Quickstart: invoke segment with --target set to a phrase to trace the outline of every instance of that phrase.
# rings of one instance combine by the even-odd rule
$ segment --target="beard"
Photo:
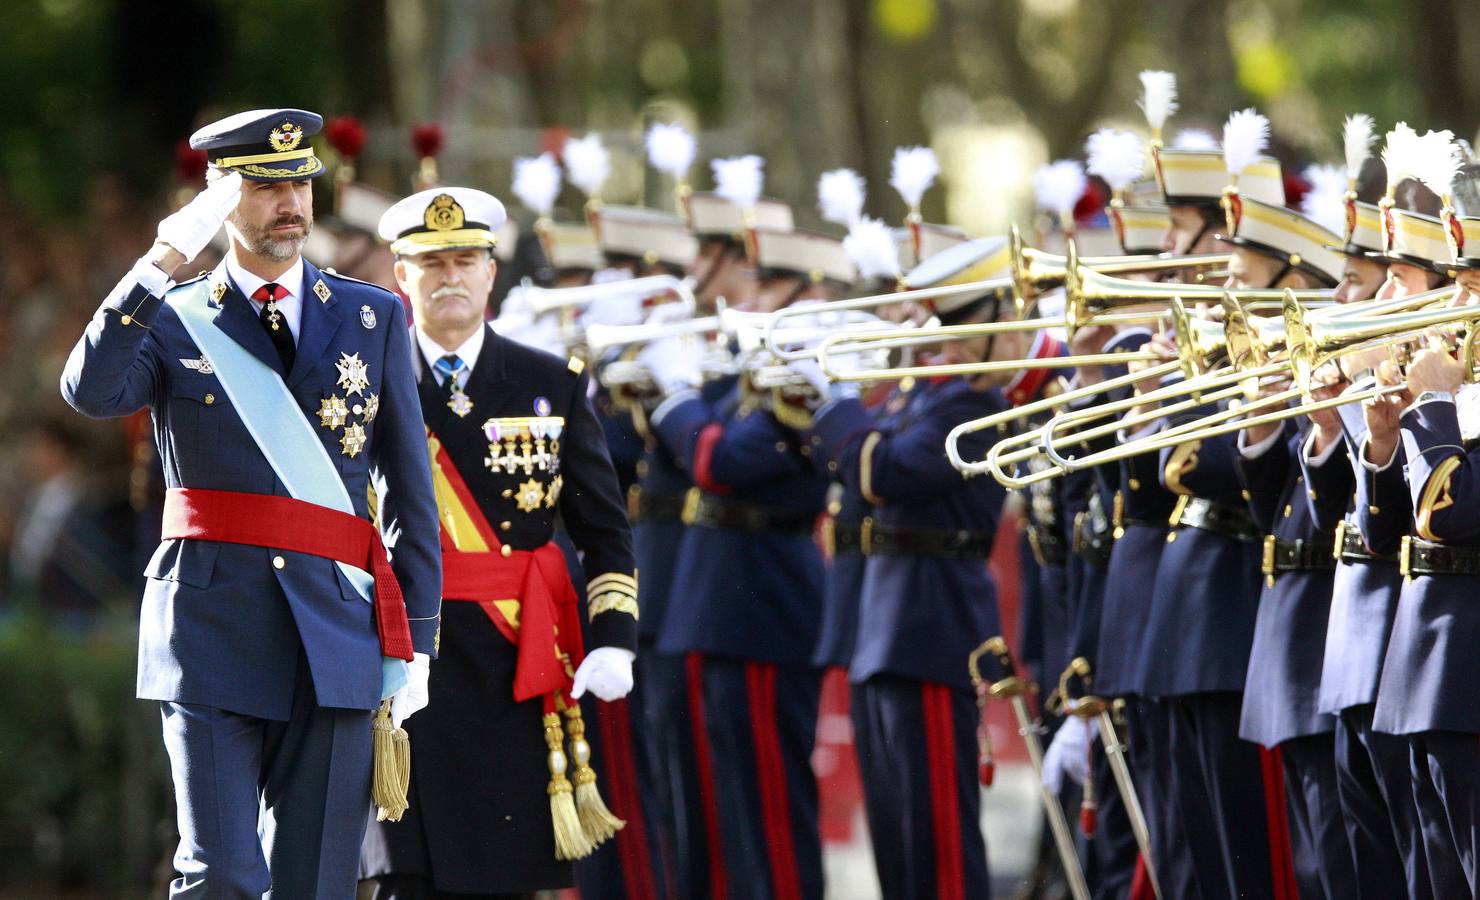
[[[261,227],[243,219],[239,212],[234,211],[228,219],[242,242],[253,254],[275,262],[289,262],[302,252],[312,228],[312,217],[288,216],[277,218]],[[302,225],[303,233],[296,237],[276,237],[271,229],[287,225]]]

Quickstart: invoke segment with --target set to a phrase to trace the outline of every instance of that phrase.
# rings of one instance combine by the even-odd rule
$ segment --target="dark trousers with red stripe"
[[[681,656],[653,652],[643,657],[646,670],[645,680],[650,693],[645,709],[651,753],[660,764],[665,783],[662,792],[668,803],[662,819],[671,838],[672,895],[681,900],[723,900],[726,895],[726,880],[720,847],[720,821],[713,780],[713,761],[703,715],[702,659],[696,654]]]
[[[1189,843],[1184,839],[1183,818],[1177,807],[1171,768],[1170,741],[1170,707],[1168,702],[1130,696],[1126,705],[1128,754],[1150,832],[1153,858],[1164,897],[1196,900],[1200,897]]]
[[[853,686],[852,717],[876,868],[884,896],[890,900],[957,900],[992,896],[985,845],[980,828],[980,790],[976,774],[975,700],[969,691],[887,675],[877,675]]]
[[[1431,731],[1408,736],[1411,772],[1420,821],[1435,895],[1439,897],[1480,896],[1480,884],[1477,880],[1477,853],[1480,849],[1480,766],[1480,735],[1461,732]]]
[[[1372,731],[1373,705],[1367,704],[1341,710],[1333,739],[1342,816],[1357,875],[1357,893],[1352,895],[1366,900],[1394,897],[1435,898],[1414,795],[1408,740],[1402,737]],[[1458,885],[1462,877],[1457,865],[1445,880]]]
[[[808,666],[782,665],[705,656],[702,661],[704,719],[712,760],[714,792],[720,823],[720,839],[728,900],[821,900],[824,890],[816,779],[810,766],[817,725],[821,670]]]
[[[1290,739],[1279,744],[1289,813],[1292,861],[1300,897],[1310,900],[1314,898],[1355,898],[1360,894],[1353,855],[1342,818],[1338,793],[1334,733],[1325,733]]]
[[[640,657],[634,669],[634,690],[623,700],[605,704],[588,695],[581,701],[600,789],[611,811],[627,824],[614,838],[574,865],[574,874],[583,900],[648,900],[668,897],[667,849],[662,829],[655,827],[665,813],[660,794],[660,766],[650,757],[645,743],[647,691],[647,661]]]
[[[1233,900],[1237,898],[1294,898],[1294,881],[1289,857],[1287,813],[1278,756],[1238,737],[1242,693],[1227,692],[1180,696],[1168,700],[1172,788],[1180,818],[1172,824],[1180,828],[1188,844],[1201,896],[1207,900]]]

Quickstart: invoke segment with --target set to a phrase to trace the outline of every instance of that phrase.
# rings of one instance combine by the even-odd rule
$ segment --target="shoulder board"
[[[581,360],[574,357],[570,357],[567,363],[567,367],[570,372],[578,376],[584,371],[585,363]]]
[[[185,280],[175,282],[174,286],[170,289],[170,292],[177,290],[192,284],[208,277],[210,272],[199,272],[196,276]]]
[[[394,293],[384,286],[340,273],[331,268],[324,268],[319,270],[322,274],[339,280],[361,284],[378,289],[387,293]]]

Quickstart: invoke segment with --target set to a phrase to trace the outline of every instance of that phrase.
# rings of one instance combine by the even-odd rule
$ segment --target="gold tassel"
[[[410,778],[410,748],[409,737],[404,729],[395,727],[390,716],[391,700],[384,700],[372,722],[373,760],[372,799],[377,808],[377,821],[400,821],[409,805],[408,798]]]
[[[589,764],[591,752],[589,744],[585,738],[583,718],[578,703],[563,709],[566,720],[566,730],[575,762],[574,785],[575,802],[583,832],[593,847],[598,847],[617,833],[626,823],[612,813],[604,802],[596,785],[597,775]]]
[[[546,790],[549,796],[557,858],[565,860],[579,859],[590,855],[595,849],[583,831],[572,795],[572,787],[566,776],[567,758],[562,748],[563,736],[559,715],[552,712],[544,715],[543,719],[545,740],[548,748],[548,765],[552,776]]]

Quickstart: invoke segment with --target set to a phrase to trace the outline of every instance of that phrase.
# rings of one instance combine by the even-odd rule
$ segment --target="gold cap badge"
[[[425,212],[424,221],[427,228],[434,231],[448,231],[462,229],[465,223],[465,215],[463,209],[450,194],[439,194],[432,201]]]
[[[304,136],[302,127],[286,119],[282,124],[277,126],[269,133],[268,140],[273,149],[279,152],[288,152],[297,148]]]

